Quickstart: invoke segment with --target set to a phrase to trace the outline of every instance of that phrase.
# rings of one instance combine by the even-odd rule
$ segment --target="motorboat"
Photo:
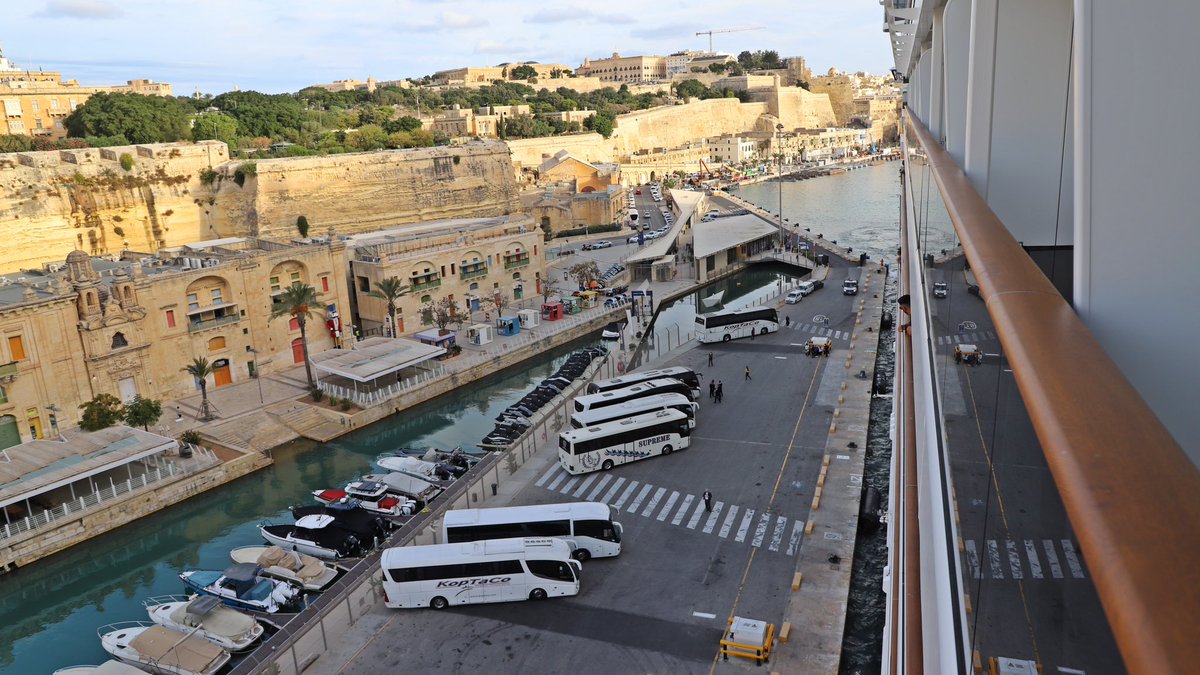
[[[263,634],[265,628],[252,617],[224,605],[219,597],[204,595],[168,595],[152,597],[143,602],[149,616],[154,623],[173,630],[196,635],[230,652],[247,651]]]
[[[261,567],[264,575],[285,581],[298,586],[308,592],[320,592],[331,584],[337,576],[338,570],[316,558],[294,551],[285,550],[277,546],[245,546],[231,550],[231,557],[234,563],[254,563]]]
[[[116,659],[148,672],[160,675],[214,675],[229,662],[231,656],[229,652],[198,636],[180,632],[150,622],[128,621],[103,626],[97,630],[103,649]]]
[[[363,476],[361,480],[368,480],[384,484],[390,492],[394,494],[405,495],[414,499],[423,507],[427,505],[444,491],[443,487],[439,485],[408,474],[395,472],[380,474],[368,474]]]
[[[410,449],[402,448],[392,455],[414,457],[429,462],[446,465],[446,467],[455,477],[459,477],[482,460],[482,456],[470,454],[464,451],[462,447],[458,446],[452,450],[445,451],[434,448],[424,449]],[[555,394],[566,386],[554,380],[543,380],[542,385],[548,387],[552,387]]]
[[[385,537],[392,525],[379,514],[370,512],[349,503],[336,502],[319,506],[293,507],[291,511],[296,521],[293,525],[264,524],[259,528],[262,535],[269,543],[287,550],[297,551],[324,560],[335,560],[360,557],[370,550]]]
[[[725,292],[723,289],[712,295],[701,299],[701,303],[703,307],[708,308],[715,306],[721,303]]]
[[[222,571],[202,570],[188,570],[179,575],[189,589],[200,594],[218,597],[227,605],[235,608],[270,614],[294,612],[304,607],[304,595],[299,588],[286,582],[266,577],[261,567],[252,563],[237,563]]]
[[[53,675],[145,675],[143,670],[116,660],[109,660],[99,665],[88,665],[70,666],[53,671]]]
[[[368,511],[394,517],[413,515],[417,509],[416,502],[410,498],[389,493],[385,485],[360,479],[349,483],[341,490],[332,489],[312,491],[314,498],[324,504],[331,504],[345,502]]]
[[[387,471],[403,473],[420,478],[431,483],[445,487],[455,479],[452,472],[434,462],[428,462],[414,457],[393,455],[377,458],[376,464]]]

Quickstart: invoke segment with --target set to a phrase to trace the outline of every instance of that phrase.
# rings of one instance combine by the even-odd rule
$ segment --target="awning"
[[[186,314],[190,316],[191,315],[200,314],[204,312],[212,311],[220,309],[235,307],[238,303],[228,302],[216,303],[206,306],[202,306],[195,309],[189,309]]]
[[[320,371],[336,375],[359,382],[368,382],[403,369],[437,357],[446,353],[446,349],[403,338],[372,337],[353,344],[353,349],[338,349],[330,350],[311,356],[312,364]]]
[[[717,218],[709,222],[702,222],[694,224],[694,257],[700,259],[730,249],[742,244],[769,236],[777,236],[778,228],[773,224],[753,214]]]

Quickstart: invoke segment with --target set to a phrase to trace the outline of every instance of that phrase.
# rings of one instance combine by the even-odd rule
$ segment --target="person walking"
[[[716,380],[710,380],[709,387],[709,397],[711,401],[715,398],[716,390]]]
[[[750,370],[748,366],[746,366],[745,369],[745,375],[744,380],[748,381],[752,380]]]
[[[723,382],[719,381],[718,382],[715,394],[715,400],[718,404],[722,402],[723,398]]]
[[[790,316],[785,316],[785,327],[791,328],[790,327],[791,322],[790,320]]]
[[[702,498],[704,502],[706,512],[712,512],[712,493],[706,489],[703,493]]]
[[[711,367],[713,366],[714,356],[711,350],[708,354],[708,366]]]

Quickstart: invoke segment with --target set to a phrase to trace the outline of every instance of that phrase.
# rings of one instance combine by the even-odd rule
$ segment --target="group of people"
[[[723,398],[723,382],[714,380],[710,380],[709,385],[709,398],[717,403],[721,403]]]

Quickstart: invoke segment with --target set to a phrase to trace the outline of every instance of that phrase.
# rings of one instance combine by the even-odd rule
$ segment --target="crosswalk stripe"
[[[705,535],[711,533],[722,510],[724,503],[722,502],[716,502],[702,531]]]
[[[659,513],[657,517],[658,521],[662,522],[671,511],[680,496],[680,492],[673,491],[671,495],[669,496],[665,505]]]
[[[535,484],[536,486],[541,487],[549,478],[552,475],[561,468],[559,464],[555,463],[543,474]]]
[[[671,522],[672,525],[680,525],[694,499],[694,495],[689,494],[684,495],[684,499],[679,509],[676,513]]]
[[[647,496],[653,488],[653,486],[649,484],[643,484],[642,490],[641,490],[630,504],[627,510],[631,513],[636,514]]]
[[[727,514],[726,519],[723,521],[719,535],[722,539],[727,537],[732,527],[733,521],[736,517],[739,507],[735,505],[731,505],[730,509]]]
[[[754,536],[752,540],[752,546],[756,548],[760,548],[765,536],[771,517],[769,513],[763,512],[758,523],[757,523]]]
[[[567,494],[584,480],[583,477],[577,476],[572,476],[561,488],[559,491],[562,494]]]
[[[1085,578],[1081,564],[1078,558],[1072,541],[1068,539],[1062,539],[1061,543],[1067,563],[1073,577],[1079,579]]]
[[[1008,554],[1010,565],[1011,574],[1012,578],[1016,580],[1023,579],[1023,571],[1020,563],[1020,559],[1015,542],[1011,540],[1006,540],[1005,546]]]
[[[937,340],[937,345],[942,345],[946,344],[946,336],[939,336]]]
[[[1046,555],[1051,572],[1052,577],[1056,579],[1063,578],[1062,570],[1052,540],[1043,540],[1043,548]]]
[[[658,488],[650,502],[648,502],[646,507],[641,515],[644,517],[650,517],[666,492],[666,488]]]
[[[778,552],[781,545],[784,534],[786,530],[786,526],[787,518],[783,516],[778,516],[776,522],[776,526],[773,532],[771,541],[768,547],[770,551]]]
[[[1025,540],[1026,556],[1030,567],[1031,575],[1037,579],[1043,579],[1043,574],[1041,564],[1037,552],[1034,540]]]
[[[628,499],[639,484],[636,480],[631,482],[619,499],[613,506],[618,509],[621,509],[623,505]]]
[[[751,523],[755,514],[755,511],[751,509],[747,509],[744,514],[742,522],[740,523],[735,537],[735,541],[740,542],[744,541],[749,529]]]
[[[612,480],[611,474],[606,474],[601,478],[592,491],[587,497],[587,501],[595,501],[598,496],[608,482]]]
[[[790,537],[786,555],[793,556],[797,553],[805,523],[797,519],[794,523]]]
[[[593,473],[585,480],[581,484],[577,490],[573,493],[572,497],[579,498],[585,492],[592,482],[594,482],[599,476],[599,474]]]
[[[981,579],[981,569],[975,540],[967,540],[965,544],[971,573],[974,579]]]
[[[564,471],[556,477],[550,484],[546,486],[546,489],[551,491],[555,490],[558,485],[565,479],[570,477],[570,474]]]
[[[689,529],[695,529],[704,513],[705,513],[703,499],[698,499],[696,502],[696,508],[688,522],[687,527]]]
[[[1005,578],[1002,570],[999,549],[995,540],[987,540],[987,544],[990,572],[991,570],[991,578],[996,579],[1001,579]]]
[[[617,478],[607,493],[599,500],[604,503],[611,503],[612,499],[620,488],[621,486],[626,480],[625,478]]]

